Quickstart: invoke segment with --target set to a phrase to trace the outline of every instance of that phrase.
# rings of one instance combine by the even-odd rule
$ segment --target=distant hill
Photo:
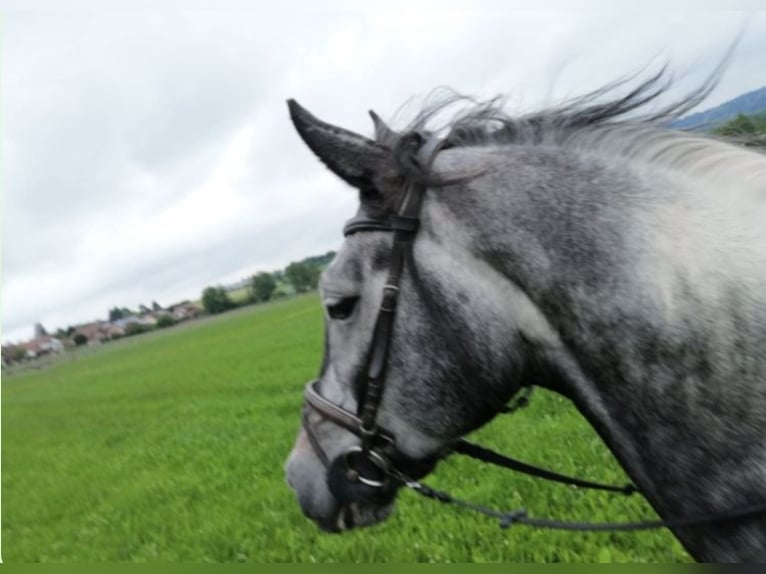
[[[671,123],[672,128],[687,129],[708,130],[724,123],[740,114],[751,115],[766,112],[766,86],[759,89],[746,93],[710,109],[681,118]]]

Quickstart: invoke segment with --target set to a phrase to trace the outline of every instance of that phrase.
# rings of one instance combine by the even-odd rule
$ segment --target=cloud
[[[718,13],[477,12],[458,11],[289,12],[131,12],[6,13],[4,20],[2,139],[4,170],[2,226],[2,339],[28,338],[37,319],[51,328],[105,316],[109,307],[198,296],[204,286],[257,270],[279,268],[296,259],[339,247],[341,222],[355,211],[355,194],[326,171],[303,146],[289,122],[284,101],[292,96],[325,120],[370,135],[369,108],[388,118],[394,117],[407,100],[411,111],[436,87],[445,85],[481,98],[508,93],[510,106],[522,111],[587,91],[654,61],[670,60],[679,74],[677,94],[693,88],[710,71],[746,21],[745,34],[722,85],[712,96],[711,105],[764,84],[761,59],[766,47],[766,16]]]

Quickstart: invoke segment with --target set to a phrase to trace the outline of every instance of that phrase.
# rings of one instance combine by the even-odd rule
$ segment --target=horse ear
[[[375,133],[375,138],[377,142],[390,149],[393,149],[400,136],[385,123],[373,110],[369,110],[369,114],[371,117],[374,125]]]
[[[353,186],[359,188],[369,186],[376,174],[383,169],[391,154],[388,150],[374,141],[353,132],[325,123],[312,115],[294,100],[290,98],[288,105],[291,118],[296,129],[305,143],[328,168],[341,178]]]

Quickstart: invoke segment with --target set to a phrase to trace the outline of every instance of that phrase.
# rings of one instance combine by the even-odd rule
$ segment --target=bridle
[[[405,466],[410,475],[425,475],[443,455],[441,454],[424,461],[417,461],[396,450],[394,435],[377,425],[377,417],[385,382],[385,374],[404,262],[408,252],[411,248],[419,226],[419,217],[426,185],[408,178],[405,183],[403,197],[396,213],[383,217],[355,216],[345,224],[343,231],[345,237],[361,232],[380,231],[393,233],[389,270],[373,330],[373,335],[357,402],[358,408],[355,414],[327,400],[317,390],[318,381],[312,381],[306,386],[303,425],[313,449],[330,473],[329,483],[336,498],[348,499],[347,485],[334,474],[339,473],[368,488],[365,494],[393,493],[391,478],[402,479],[401,469]],[[359,437],[361,442],[342,455],[342,461],[333,463],[326,455],[308,421],[309,408]],[[416,160],[423,170],[428,172],[435,157],[444,144],[444,140],[430,138],[417,151]],[[416,146],[422,142],[420,136],[416,136]],[[399,463],[395,466],[391,463],[394,459]]]
[[[341,504],[356,502],[386,502],[392,500],[398,487],[404,486],[426,497],[470,509],[498,519],[502,528],[520,524],[552,529],[582,531],[630,531],[668,527],[672,528],[724,522],[766,514],[766,501],[707,515],[660,520],[591,523],[529,517],[525,510],[501,511],[456,498],[445,492],[430,487],[417,480],[432,470],[438,461],[452,454],[459,454],[536,477],[583,488],[602,490],[630,495],[638,491],[632,484],[610,485],[567,476],[514,459],[460,438],[442,451],[426,459],[414,460],[396,449],[396,436],[378,424],[378,413],[385,385],[385,374],[404,263],[413,244],[419,227],[419,216],[426,189],[425,183],[407,177],[402,200],[395,214],[378,217],[357,214],[345,224],[343,231],[345,237],[362,232],[391,232],[393,236],[388,277],[383,287],[382,301],[378,310],[366,366],[357,401],[357,412],[353,413],[320,395],[317,379],[306,384],[304,395],[303,427],[313,450],[327,470],[327,480],[330,491]],[[361,441],[330,461],[308,419],[312,412],[357,436]],[[444,146],[444,141],[433,136],[424,140],[419,134],[412,134],[418,146],[415,159],[423,173],[428,173],[436,156]],[[510,412],[527,404],[532,387],[522,387],[514,405],[500,412]]]

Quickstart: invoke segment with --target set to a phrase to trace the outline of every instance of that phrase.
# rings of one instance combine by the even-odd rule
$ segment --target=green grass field
[[[317,296],[311,295],[244,309],[210,319],[109,344],[94,352],[72,355],[45,369],[4,376],[2,382],[2,555],[4,562],[51,561],[264,561],[285,562],[388,561],[476,562],[495,561],[689,561],[687,554],[667,531],[620,534],[575,534],[516,527],[504,532],[491,520],[402,492],[394,516],[381,526],[340,535],[323,534],[303,516],[284,481],[283,465],[298,429],[303,383],[318,371],[322,346],[322,318]],[[539,391],[529,409],[496,421],[478,433],[480,440],[529,461],[555,467],[560,471],[604,481],[623,482],[625,477],[593,431],[563,399]],[[527,507],[531,515],[588,520],[630,520],[654,515],[640,499],[577,490],[518,476],[465,460],[447,460],[428,482],[464,497],[503,508]]]

